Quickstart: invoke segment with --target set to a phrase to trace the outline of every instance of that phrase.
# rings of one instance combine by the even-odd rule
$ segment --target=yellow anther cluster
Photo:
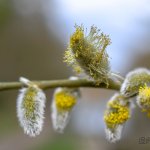
[[[138,102],[141,107],[142,107],[142,111],[144,112],[148,112],[147,113],[150,118],[150,87],[148,87],[145,83],[145,86],[139,88]]]
[[[76,30],[73,34],[70,39],[70,47],[72,48],[73,47],[77,44],[78,44],[82,41],[84,37],[84,33],[82,27],[76,27]],[[80,46],[82,46],[81,44]]]
[[[59,110],[69,110],[76,104],[76,100],[75,96],[74,96],[67,92],[63,91],[56,93],[55,98],[56,105]]]
[[[68,50],[65,51],[64,60],[64,62],[66,62],[70,65],[74,63],[75,59],[75,58],[72,51],[71,52],[69,48]]]
[[[25,110],[25,114],[26,118],[34,117],[33,114],[35,110],[35,97],[37,93],[37,89],[33,87],[28,87],[28,88],[25,94],[23,103],[23,107]]]
[[[82,69],[80,66],[74,66],[73,68],[76,73],[79,74],[84,71]]]
[[[127,106],[123,106],[116,102],[115,103],[111,102],[110,104],[109,102],[110,110],[108,110],[105,114],[104,119],[106,124],[108,128],[114,129],[116,126],[117,125],[122,124],[127,121],[130,117],[129,108]]]
[[[69,45],[65,53],[64,59],[68,64],[72,66],[73,70],[78,74],[84,73],[91,77],[99,84],[102,82],[108,84],[108,79],[110,67],[109,64],[108,56],[106,51],[106,47],[110,44],[110,40],[108,36],[102,33],[98,33],[101,31],[97,29],[97,27],[92,26],[90,30],[89,34],[85,34],[84,31],[84,27],[82,26],[77,26],[74,28],[76,28],[75,32],[71,35]]]
[[[94,46],[92,42],[90,40],[86,40],[88,39],[88,36],[85,36],[84,33],[84,28],[81,26],[77,26],[75,31],[70,38],[70,47],[72,50],[74,54],[74,57],[81,60],[85,63],[90,63],[88,62],[92,60],[91,59],[95,56],[95,52],[97,51]]]
[[[139,95],[144,98],[148,100],[149,100],[149,105],[150,103],[150,86],[149,88],[146,84],[144,87],[140,87],[139,90]]]

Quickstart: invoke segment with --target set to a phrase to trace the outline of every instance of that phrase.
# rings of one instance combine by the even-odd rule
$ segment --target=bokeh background
[[[73,74],[71,70],[63,62],[63,54],[67,46],[70,34],[74,31],[74,27],[75,23],[79,25],[82,24],[87,28],[94,24],[105,33],[110,35],[112,43],[107,49],[111,59],[112,70],[118,72],[124,76],[129,71],[137,67],[145,67],[150,68],[150,1],[148,0],[92,0],[0,0],[0,81],[16,81],[21,75],[32,80],[37,80],[60,79],[67,78]],[[121,141],[115,144],[110,144],[105,138],[103,118],[103,114],[108,100],[115,92],[110,90],[86,88],[82,89],[82,97],[79,104],[74,111],[70,122],[66,129],[64,134],[58,134],[53,131],[50,116],[50,106],[52,98],[53,90],[47,90],[46,117],[43,132],[35,138],[31,138],[25,135],[18,122],[16,115],[16,99],[18,92],[16,90],[0,92],[0,150],[87,150],[124,150],[128,149],[145,150],[150,150],[150,141],[146,144],[139,144],[140,137],[150,138],[150,119],[136,107],[133,111],[132,119],[126,123]]]

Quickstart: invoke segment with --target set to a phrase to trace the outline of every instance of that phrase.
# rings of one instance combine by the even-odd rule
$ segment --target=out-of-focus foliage
[[[78,144],[80,144],[76,142],[77,138],[75,141],[75,139],[64,137],[66,138],[61,137],[63,138],[56,138],[55,140],[55,137],[52,141],[52,139],[49,141],[47,141],[41,145],[39,146],[41,147],[36,147],[35,150],[74,150],[78,149]]]
[[[11,3],[10,0],[0,0],[0,27],[4,25],[9,19],[11,17],[12,13]]]

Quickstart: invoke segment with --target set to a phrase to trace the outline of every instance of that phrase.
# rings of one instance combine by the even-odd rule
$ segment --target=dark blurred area
[[[63,61],[63,53],[66,48],[69,37],[73,28],[72,24],[79,23],[76,19],[72,22],[68,16],[64,17],[61,11],[67,8],[60,9],[60,3],[53,0],[0,0],[0,66],[1,70],[0,75],[0,81],[17,81],[20,76],[26,77],[32,80],[39,80],[62,79],[67,78],[73,74],[71,71]],[[53,131],[50,116],[50,107],[53,91],[54,90],[47,90],[46,117],[43,131],[37,138],[31,138],[25,135],[18,122],[16,115],[16,99],[18,91],[14,90],[10,91],[4,91],[0,92],[0,150],[51,150],[121,150],[131,149],[142,150],[140,149],[149,150],[150,148],[150,142],[146,144],[139,144],[139,139],[142,137],[150,137],[150,131],[149,129],[150,119],[136,107],[133,111],[132,118],[126,125],[124,131],[122,140],[115,144],[110,144],[105,138],[103,118],[103,113],[105,109],[107,101],[115,92],[102,89],[82,89],[82,98],[77,108],[73,113],[71,120],[64,134],[58,134]],[[113,61],[112,68],[117,68],[120,74],[124,75],[131,70],[138,67],[145,67],[150,68],[150,15],[147,17],[144,16],[141,20],[136,21],[138,28],[136,26],[135,31],[142,30],[143,32],[136,37],[136,39],[133,38],[121,51],[121,49],[115,53],[115,49],[112,50],[110,54],[112,59],[118,57],[123,58],[121,59]],[[87,23],[85,20],[85,26],[89,24],[93,25],[92,20]],[[112,40],[120,42],[118,38]],[[115,32],[110,32],[111,35],[115,34]],[[117,64],[121,64],[120,69]],[[113,26],[106,27],[111,29]],[[128,40],[127,36],[124,40]],[[68,14],[69,10],[65,13]],[[147,4],[146,1],[144,6]]]

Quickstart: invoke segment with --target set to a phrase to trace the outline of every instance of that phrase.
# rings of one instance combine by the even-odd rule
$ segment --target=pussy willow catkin
[[[22,88],[19,92],[19,94],[17,100],[17,114],[20,124],[24,131],[24,133],[32,137],[39,135],[42,130],[44,119],[44,112],[46,97],[44,93],[39,87],[28,80],[24,78],[20,78],[20,81],[28,87]]]

